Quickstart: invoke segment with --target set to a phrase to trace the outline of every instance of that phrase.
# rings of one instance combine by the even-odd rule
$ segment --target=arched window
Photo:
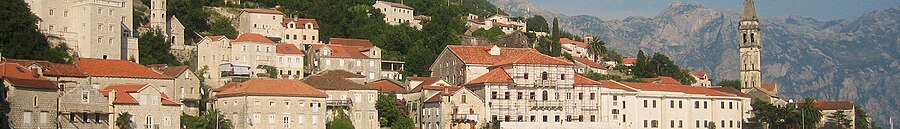
[[[546,72],[542,72],[541,78],[543,79],[541,80],[548,80],[548,73]]]
[[[542,95],[542,100],[548,100],[548,91],[543,91],[542,93],[543,97]]]
[[[750,42],[753,43],[755,42],[755,35],[756,34],[752,33],[750,35]]]
[[[36,107],[38,106],[38,98],[39,97],[35,96],[33,98],[33,106]]]
[[[313,25],[311,23],[307,23],[305,26],[306,29],[313,29]]]
[[[742,39],[741,41],[746,44],[747,42],[747,34],[743,34]]]
[[[153,117],[151,115],[147,115],[149,116],[146,116],[146,123],[145,123],[147,128],[150,129],[154,128],[153,127]]]

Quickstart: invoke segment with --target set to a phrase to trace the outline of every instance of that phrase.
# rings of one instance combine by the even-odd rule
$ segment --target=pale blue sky
[[[553,12],[563,13],[567,15],[592,15],[606,20],[613,19],[622,19],[632,16],[636,16],[651,17],[655,16],[673,2],[678,1],[689,3],[696,3],[709,8],[726,8],[734,10],[740,10],[744,0],[527,0],[538,6]],[[900,6],[900,0],[756,0],[758,14],[761,17],[767,17],[797,15],[807,17],[823,20],[846,19],[850,20],[855,19],[868,12]]]

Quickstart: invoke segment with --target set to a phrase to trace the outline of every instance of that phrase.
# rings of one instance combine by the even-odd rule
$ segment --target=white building
[[[319,26],[315,19],[297,18],[285,18],[281,23],[284,28],[284,37],[282,37],[282,42],[298,45],[299,44],[323,44],[319,39]]]
[[[267,9],[243,9],[238,17],[238,28],[237,28],[240,33],[254,33],[262,35],[266,37],[281,37],[285,31],[283,25],[282,27],[282,22],[284,22],[284,17],[282,12],[277,10]]]
[[[258,77],[260,73],[266,73],[263,66],[271,66],[281,71],[277,73],[268,73],[266,74],[278,74],[283,78],[291,78],[298,79],[302,77],[302,74],[297,74],[297,72],[303,73],[304,68],[303,63],[304,52],[298,48],[294,44],[280,43],[276,43],[265,36],[253,33],[243,33],[233,40],[229,40],[226,36],[208,36],[203,38],[198,45],[198,64],[199,68],[207,67],[207,71],[204,75],[208,78],[214,87],[220,86],[235,77],[241,78]]]
[[[387,23],[391,25],[399,25],[403,23],[408,23],[412,25],[414,22],[414,8],[400,3],[396,3],[384,1],[376,1],[372,6],[377,9],[381,11],[381,13],[385,15],[384,20]]]
[[[298,48],[293,44],[278,44],[276,47],[276,62],[275,66],[279,72],[277,73],[279,78],[295,79],[299,79],[303,78],[304,60],[304,52]]]
[[[269,128],[302,129],[324,129],[326,122],[324,119],[328,113],[323,105],[325,104],[325,98],[329,96],[324,92],[302,82],[297,80],[267,79],[252,79],[241,83],[230,83],[214,90],[216,94],[213,102],[216,109],[220,111],[226,119],[231,119],[234,128],[240,129]]]
[[[708,87],[712,86],[711,82],[708,75],[704,72],[690,72],[690,75],[697,81],[694,83],[690,85],[695,86],[701,86]]]

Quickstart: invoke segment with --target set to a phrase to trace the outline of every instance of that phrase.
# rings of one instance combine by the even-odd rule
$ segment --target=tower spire
[[[758,20],[756,11],[755,6],[755,2],[752,0],[744,0],[743,12],[741,18],[742,21],[756,21]]]

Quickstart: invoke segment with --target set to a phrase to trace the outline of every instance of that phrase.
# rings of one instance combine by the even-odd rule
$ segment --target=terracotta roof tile
[[[537,50],[525,48],[500,48],[500,55],[492,55],[488,53],[492,46],[466,46],[452,45],[448,45],[447,48],[462,60],[466,64],[480,64],[489,65],[493,64],[498,61],[518,55],[521,53],[529,51],[535,51]]]
[[[603,84],[599,82],[583,76],[581,75],[576,74],[574,80],[575,78],[574,83],[576,86],[581,85],[595,85],[599,86]]]
[[[444,95],[439,94],[435,94],[435,95],[431,97],[425,101],[424,102],[424,103],[428,103],[441,102],[442,100],[442,98],[440,98]]]
[[[296,45],[292,44],[287,44],[284,43],[276,45],[276,53],[281,54],[301,55],[304,55],[304,52],[298,48],[297,47]]]
[[[54,90],[58,89],[57,84],[56,82],[50,80],[42,79],[26,79],[11,77],[6,77],[5,79],[10,83],[14,85],[15,86],[28,87],[32,88],[45,89]]]
[[[687,94],[693,94],[713,96],[729,96],[727,95],[715,90],[703,87],[691,86],[682,85],[662,84],[639,83],[631,82],[620,82],[627,86],[638,89],[644,91],[654,91],[675,92],[679,92]]]
[[[274,14],[284,14],[280,11],[271,9],[243,9],[243,11],[244,11],[252,13],[257,13]]]
[[[375,46],[374,45],[371,41],[370,41],[366,39],[357,39],[339,38],[329,38],[330,45],[331,44],[343,45],[348,46],[356,46],[361,47],[365,50],[368,50]]]
[[[360,51],[364,51],[362,47],[354,46],[350,46],[331,44],[312,44],[312,50],[320,50],[324,47],[327,47],[331,49],[331,53],[330,57],[334,57],[353,58],[370,58]]]
[[[300,80],[318,89],[323,90],[378,90],[371,87],[356,83],[347,79],[334,76],[328,76],[321,74],[312,75]]]
[[[624,90],[630,92],[636,92],[638,91],[634,89],[626,86],[623,84],[610,80],[600,80],[602,81],[598,81],[602,84],[601,86],[605,88],[614,89]]]
[[[214,92],[219,92],[229,89],[233,89],[233,88],[238,86],[242,83],[238,82],[231,82],[219,87],[212,90]]]
[[[116,97],[113,103],[116,104],[139,104],[136,98],[128,93],[134,93],[138,92],[146,87],[151,86],[148,84],[112,84],[99,91],[106,97],[108,97],[110,92],[114,90],[116,91]],[[175,101],[171,100],[167,95],[160,91],[160,99],[161,104],[166,105],[181,105]]]
[[[514,83],[514,82],[507,72],[502,68],[496,68],[491,70],[487,73],[466,83],[465,85],[477,84],[486,83]]]
[[[258,34],[252,33],[244,33],[240,35],[235,39],[231,42],[250,42],[267,43],[276,43],[264,36]]]
[[[320,76],[339,78],[365,78],[366,76],[358,74],[343,70],[326,70],[316,74]]]
[[[224,86],[217,89],[222,91],[216,95],[217,97],[235,95],[264,95],[287,96],[315,97],[327,97],[326,93],[307,84],[303,82],[295,80],[271,79],[267,79],[255,78],[238,84],[231,84],[231,86]]]
[[[760,87],[761,87],[765,90],[767,90],[767,92],[772,92],[777,88],[777,84],[773,83],[762,83]]]
[[[672,77],[662,76],[658,76],[660,77],[652,78],[646,78],[640,79],[647,83],[662,84],[671,84],[680,85],[681,83],[673,78]]]
[[[0,63],[0,67],[2,67],[2,73],[0,73],[0,76],[7,78],[32,79],[37,79],[39,80],[46,79],[35,73],[32,70],[18,64],[12,63],[7,63],[3,62],[5,63]]]
[[[581,62],[581,63],[593,68],[603,69],[607,69],[606,68],[605,66],[601,64],[590,60],[591,59],[586,58],[573,56],[572,58],[576,61]]]
[[[149,78],[174,78],[172,76],[161,74],[139,64],[125,60],[109,60],[86,58],[82,58],[75,64],[79,67],[87,74],[94,76],[122,77]]]
[[[623,60],[622,58],[622,63],[625,64],[635,64],[637,60],[637,58],[624,58]]]
[[[305,24],[310,23],[313,25],[313,29],[319,30],[319,26],[316,20],[317,19],[299,18],[284,18],[281,24],[283,25],[281,26],[287,27],[288,23],[293,22],[295,22],[296,28],[300,29],[304,29]]]
[[[167,75],[175,77],[179,76],[183,73],[188,70],[189,67],[187,66],[173,66],[175,67],[170,67],[166,68],[163,72],[164,75]]]
[[[548,56],[540,53],[536,51],[527,51],[513,57],[507,58],[498,62],[493,65],[493,67],[514,64],[533,64],[554,65],[573,65],[573,63],[568,61]]]
[[[750,96],[736,89],[730,87],[714,86],[709,88],[715,90],[725,93],[734,94],[735,96],[746,97],[750,97]]]
[[[706,75],[708,75],[704,72],[690,72],[690,74],[696,77],[701,78],[701,79],[706,78]]]
[[[44,75],[51,76],[62,76],[81,77],[85,77],[86,75],[81,69],[75,65],[71,64],[66,64],[50,63],[45,66],[46,65],[41,65],[46,68],[43,71]]]
[[[368,86],[379,90],[379,92],[385,92],[402,93],[406,93],[406,90],[399,84],[393,81],[384,79],[382,80],[380,80],[366,84]]]
[[[559,41],[562,44],[573,44],[580,47],[585,48],[589,47],[588,46],[588,44],[583,42],[577,41],[567,38],[560,38]]]
[[[409,77],[408,80],[413,81],[423,81],[420,84],[415,86],[411,91],[417,92],[420,91],[427,86],[430,86],[440,80],[440,78],[434,77]]]
[[[215,36],[207,36],[210,40],[214,41],[218,41],[223,39],[227,39],[227,37],[223,35],[217,35]]]
[[[846,101],[814,101],[813,104],[815,107],[821,110],[850,110],[854,108],[854,104],[852,102]],[[802,104],[804,103],[799,103]]]

